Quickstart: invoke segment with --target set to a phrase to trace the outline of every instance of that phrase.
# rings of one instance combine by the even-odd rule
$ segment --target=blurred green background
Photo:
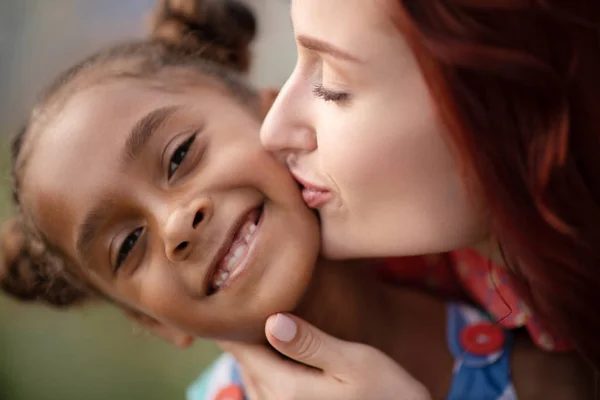
[[[60,312],[39,306],[18,304],[0,295],[0,400],[72,400],[183,399],[186,387],[219,352],[210,342],[200,341],[190,350],[180,351],[157,339],[134,334],[133,325],[116,309],[106,306],[92,306],[83,310]],[[35,94],[61,69],[98,48],[114,42],[141,36],[144,31],[144,17],[154,4],[154,0],[0,0],[0,218],[5,219],[11,213],[8,148],[8,138],[25,117],[35,98]],[[255,48],[256,62],[250,78],[258,85],[276,87],[283,83],[295,60],[295,49],[291,32],[288,0],[246,0],[255,10],[259,20],[260,32]]]

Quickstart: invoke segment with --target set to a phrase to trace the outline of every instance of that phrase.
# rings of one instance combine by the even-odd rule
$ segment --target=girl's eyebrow
[[[79,257],[86,261],[90,254],[90,249],[94,239],[108,218],[111,209],[114,205],[112,201],[108,199],[100,199],[92,209],[87,214],[78,230],[77,236],[76,247]]]
[[[134,162],[155,133],[176,113],[183,107],[178,105],[159,107],[151,111],[143,117],[132,127],[124,147],[122,156],[122,160],[127,164]]]
[[[124,163],[128,164],[134,162],[155,133],[175,114],[183,107],[177,105],[172,105],[158,108],[151,111],[134,124],[125,143],[121,159]],[[78,230],[77,236],[76,247],[78,254],[82,259],[86,259],[89,255],[91,246],[95,237],[106,221],[114,204],[110,199],[101,199],[90,210],[86,215]]]

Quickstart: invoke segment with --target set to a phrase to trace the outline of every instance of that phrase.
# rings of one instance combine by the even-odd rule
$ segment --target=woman
[[[507,327],[526,327],[539,348],[556,351],[577,350],[597,368],[600,364],[600,349],[595,338],[600,335],[599,310],[600,214],[600,164],[597,157],[600,151],[599,89],[600,47],[598,40],[599,4],[587,1],[451,1],[440,2],[378,1],[293,1],[292,14],[299,54],[297,66],[268,116],[262,131],[263,144],[283,157],[301,185],[306,203],[320,211],[325,254],[336,258],[394,256],[446,253],[470,294]],[[293,325],[282,314],[267,323],[271,344],[288,356],[325,370],[314,384],[346,372],[347,380],[328,379],[329,399],[349,384],[372,387],[378,398],[394,397],[400,378],[381,381],[365,372],[365,367],[343,365],[335,354],[352,354],[354,346],[323,335],[305,324]],[[269,392],[280,393],[281,386],[292,385],[304,378],[290,375],[281,361],[239,348],[231,348],[243,362],[247,374]],[[299,337],[278,342],[280,322]],[[278,378],[268,381],[269,373],[276,373]],[[375,361],[368,368],[381,369]]]

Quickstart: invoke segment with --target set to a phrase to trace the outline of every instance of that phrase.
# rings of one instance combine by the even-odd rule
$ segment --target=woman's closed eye
[[[314,85],[313,90],[313,94],[327,102],[342,103],[350,99],[350,94],[346,92],[333,91],[325,88],[323,84],[319,83]]]
[[[124,239],[119,248],[116,258],[114,266],[115,271],[118,271],[132,251],[143,231],[143,227],[139,227],[133,231]]]
[[[171,157],[169,161],[168,169],[167,174],[169,181],[178,169],[185,159],[188,153],[191,146],[196,138],[196,134],[194,134],[191,136],[176,148]]]

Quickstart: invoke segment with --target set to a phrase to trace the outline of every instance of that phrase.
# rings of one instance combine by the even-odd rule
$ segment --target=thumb
[[[277,351],[290,358],[303,364],[320,369],[326,372],[332,373],[332,370],[345,365],[343,347],[352,345],[327,334],[304,321],[294,316],[280,313],[270,316],[267,321],[265,330],[268,341]]]

